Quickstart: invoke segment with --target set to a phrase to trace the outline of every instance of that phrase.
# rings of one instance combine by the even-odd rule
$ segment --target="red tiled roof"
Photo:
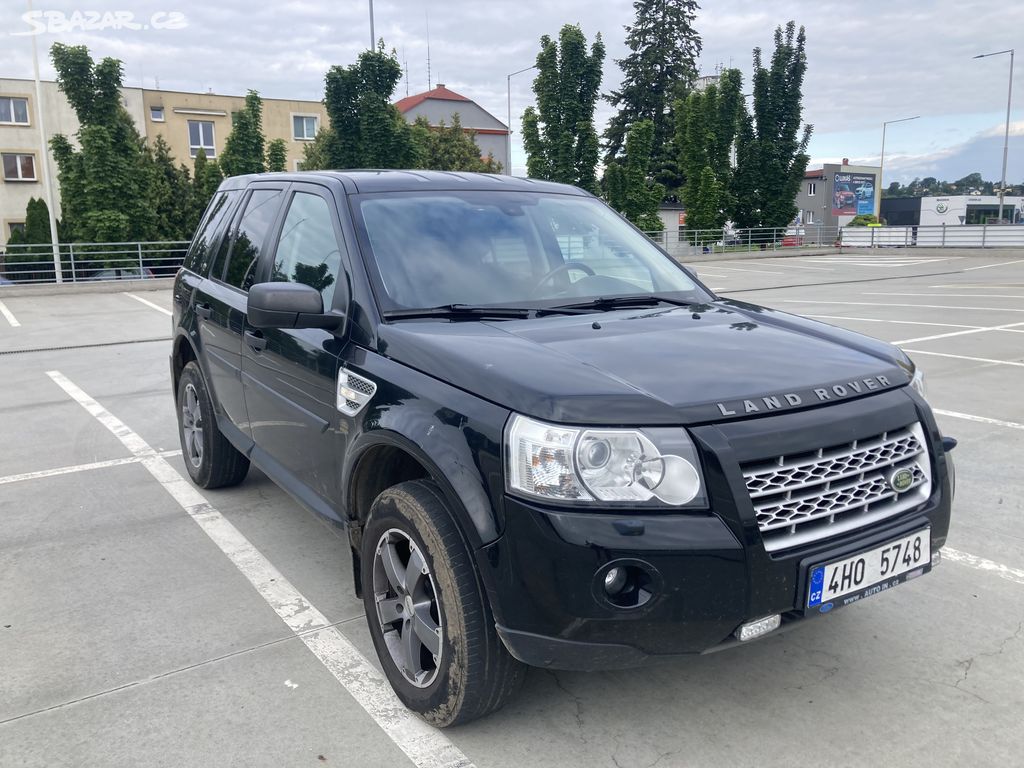
[[[403,114],[426,100],[431,99],[451,101],[470,102],[470,99],[446,88],[445,86],[440,85],[429,91],[409,96],[399,100],[395,104],[398,110]]]

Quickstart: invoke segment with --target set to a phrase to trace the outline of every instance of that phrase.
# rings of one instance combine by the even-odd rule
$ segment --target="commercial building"
[[[475,132],[475,141],[480,150],[481,156],[485,158],[490,154],[504,166],[504,172],[510,175],[509,161],[509,130],[507,126],[472,100],[447,88],[445,84],[439,83],[431,90],[398,100],[395,105],[409,123],[413,123],[420,116],[425,117],[432,127],[438,127],[443,123],[450,126],[454,115],[458,114],[461,125],[466,132]]]
[[[222,151],[232,126],[232,114],[244,106],[244,96],[192,93],[136,88],[121,88],[122,103],[142,136],[152,143],[160,135],[168,144],[177,162],[190,166],[199,149],[203,148],[208,157],[217,158]],[[0,79],[0,159],[2,163],[0,182],[0,246],[5,244],[13,230],[23,226],[28,199],[43,197],[41,154],[44,150],[36,120],[35,85],[30,79]],[[328,120],[322,102],[263,98],[263,131],[269,141],[280,137],[286,141],[289,169],[297,169],[303,157],[303,147]],[[41,85],[43,122],[47,147],[54,136],[60,134],[72,140],[79,129],[78,118],[55,82],[45,80]],[[56,165],[50,154],[49,173],[59,216],[60,196]]]
[[[796,224],[820,226],[826,228],[843,226],[860,214],[879,214],[879,167],[851,165],[845,157],[841,164],[825,164],[820,168],[806,171],[804,179],[795,201],[798,211]]]
[[[995,223],[999,222],[999,198],[995,195],[961,195],[955,196],[921,197],[902,197],[884,198],[881,202],[881,217],[887,225],[922,226],[953,226]],[[1006,196],[1004,200],[1003,219],[1012,224],[1020,224],[1024,219],[1024,196]]]

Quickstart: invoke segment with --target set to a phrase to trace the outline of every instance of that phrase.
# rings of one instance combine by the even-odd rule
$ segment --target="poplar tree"
[[[154,217],[153,228],[149,234],[150,240],[169,241],[191,238],[192,233],[190,221],[194,204],[192,199],[194,188],[188,169],[183,165],[176,165],[169,146],[160,134],[152,145],[145,150],[145,162],[148,167],[146,194]]]
[[[233,114],[233,122],[232,129],[226,140],[224,149],[220,157],[219,166],[226,177],[248,174],[261,173],[266,170],[265,159],[265,139],[262,130],[262,100],[256,91],[250,89],[245,98],[245,103],[242,109]]]
[[[696,0],[635,0],[635,22],[626,28],[626,44],[631,52],[624,58],[615,61],[623,71],[622,85],[605,97],[618,111],[609,122],[604,134],[605,163],[613,162],[624,149],[627,133],[632,125],[641,120],[650,120],[653,124],[653,150],[650,162],[650,170],[654,178],[666,185],[668,194],[672,196],[683,181],[677,166],[677,152],[673,144],[675,121],[673,113],[674,101],[686,97],[697,75],[697,62],[702,46],[701,39],[694,26],[695,16],[699,7]]]
[[[649,178],[649,168],[652,151],[654,128],[653,121],[642,120],[632,126],[626,136],[625,147],[620,161],[613,161],[605,170],[605,188],[609,204],[645,232],[654,232],[663,230],[663,224],[657,212],[664,193],[664,187]]]
[[[284,139],[279,138],[271,141],[267,146],[266,161],[267,170],[273,172],[282,172],[287,170],[287,146]]]
[[[761,48],[755,48],[753,54],[753,116],[742,115],[737,148],[737,167],[732,192],[735,198],[733,221],[744,227],[784,227],[791,223],[797,212],[795,200],[809,160],[806,151],[813,127],[806,124],[801,127],[802,105],[802,85],[807,66],[804,27],[797,28],[793,20],[784,27],[775,28],[774,49],[769,66],[763,66]]]
[[[599,154],[598,138],[594,125],[594,112],[600,86],[605,49],[599,33],[588,51],[586,39],[580,27],[575,25],[564,25],[557,41],[546,35],[541,38],[541,49],[536,58],[538,73],[533,84],[537,105],[528,107],[521,118],[528,173],[532,177],[576,185],[591,191],[597,192],[596,168]]]

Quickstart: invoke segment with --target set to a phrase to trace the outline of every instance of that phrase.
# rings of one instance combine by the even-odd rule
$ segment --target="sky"
[[[884,1],[705,0],[695,22],[704,44],[699,66],[704,75],[730,65],[740,69],[749,85],[753,47],[771,51],[773,29],[791,19],[806,28],[808,67],[804,88],[804,120],[815,127],[810,145],[811,167],[847,157],[852,162],[878,164],[883,121],[920,115],[919,119],[890,125],[885,136],[885,183],[929,176],[952,180],[977,170],[988,180],[1000,178],[1010,56],[972,60],[972,56],[1017,46],[1024,60],[1024,4],[944,0]],[[281,0],[273,3],[228,0],[34,0],[39,22],[25,21],[26,0],[3,0],[0,15],[0,77],[32,77],[32,37],[38,42],[43,78],[54,77],[45,53],[53,42],[88,45],[95,58],[111,55],[124,61],[125,85],[233,94],[256,88],[265,97],[322,99],[324,73],[329,66],[351,64],[370,41],[368,1]],[[605,93],[618,86],[622,74],[614,60],[626,55],[624,27],[634,18],[631,0],[473,0],[375,0],[375,34],[407,64],[409,94],[428,89],[427,35],[429,18],[430,83],[440,82],[473,99],[504,122],[506,118],[506,74],[533,65],[542,34],[555,36],[564,23],[580,24],[589,40],[600,31],[607,47],[602,88]],[[1010,137],[1008,180],[1024,182],[1024,82],[1018,74]],[[525,156],[519,142],[519,116],[532,99],[530,71],[512,78],[513,171],[524,174]],[[81,29],[85,11],[111,12],[105,29]],[[601,103],[596,116],[601,127],[612,113],[609,104]],[[129,19],[139,28],[109,28],[112,18]],[[406,96],[404,79],[394,97]],[[46,25],[45,32],[25,34]]]

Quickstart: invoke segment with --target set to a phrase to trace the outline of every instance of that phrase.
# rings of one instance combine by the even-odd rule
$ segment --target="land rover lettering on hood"
[[[194,482],[209,489],[241,483],[252,463],[307,508],[345,528],[351,548],[354,582],[382,668],[401,701],[439,727],[467,722],[500,707],[519,688],[525,666],[601,671],[743,644],[832,612],[932,570],[946,541],[953,491],[953,463],[927,401],[921,374],[898,347],[819,322],[718,295],[597,198],[573,187],[505,176],[403,171],[350,171],[252,175],[226,179],[213,197],[175,282],[171,372],[185,463]]]

